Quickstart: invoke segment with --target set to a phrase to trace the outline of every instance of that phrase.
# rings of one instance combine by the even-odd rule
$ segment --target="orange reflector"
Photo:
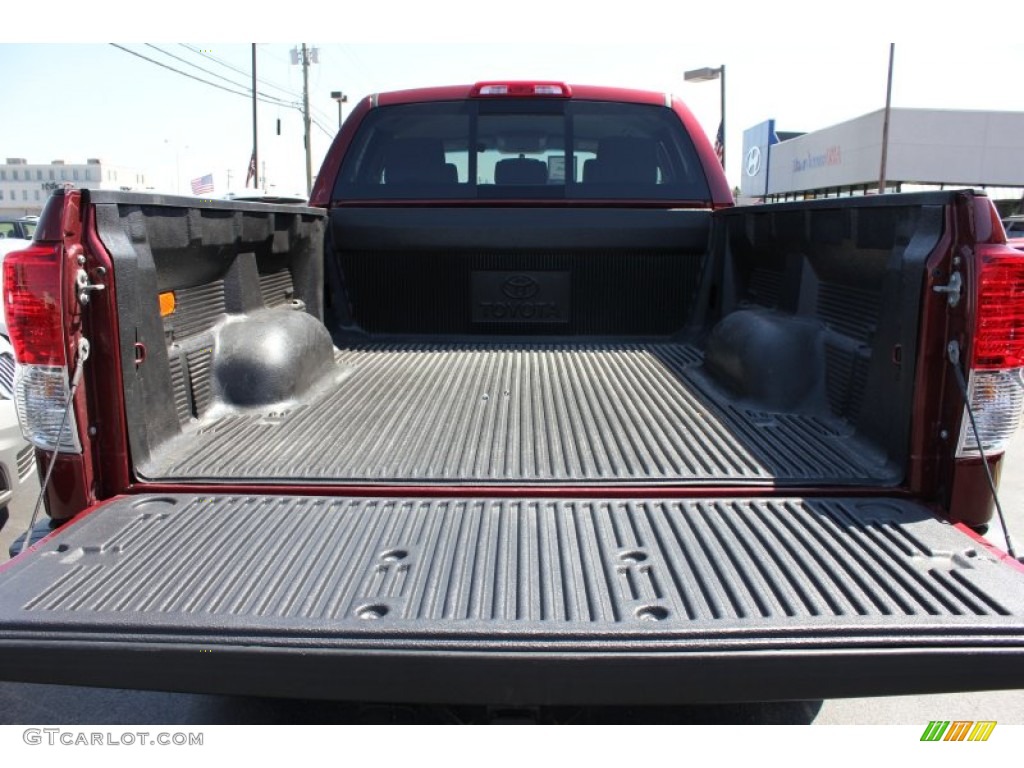
[[[159,300],[161,316],[165,317],[174,313],[176,305],[174,292],[166,292],[159,295]]]

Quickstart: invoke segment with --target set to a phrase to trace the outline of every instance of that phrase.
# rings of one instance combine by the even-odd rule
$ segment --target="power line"
[[[183,58],[179,57],[152,44],[145,44],[162,53],[197,69],[238,87],[246,89],[251,96],[251,88],[243,84],[237,83],[220,74],[213,72]],[[225,67],[241,74],[249,75],[250,74],[198,49],[191,45],[178,43],[180,46],[211,60]],[[333,119],[327,112],[311,105],[311,109],[322,121],[329,122]],[[295,98],[299,97],[283,88],[258,77],[257,82],[273,87]],[[295,102],[285,102],[278,97],[260,92],[264,97],[271,99],[277,99],[281,102],[280,106],[299,107]]]
[[[132,55],[186,77],[222,90],[249,98],[252,94],[247,94],[232,90],[221,85],[213,83],[180,70],[145,56],[115,43],[110,43],[110,45]]]
[[[212,76],[220,79],[238,88],[248,88],[244,84],[236,82],[224,76],[204,68],[172,53],[164,50],[155,45],[146,43],[145,45],[169,57],[201,71]]]
[[[284,57],[268,49],[263,52],[263,56],[268,56],[273,59],[281,63],[292,65],[288,57]]]
[[[132,55],[161,67],[199,82],[248,99],[252,99],[252,89],[247,92],[233,90],[217,83],[212,82],[183,71],[164,63],[148,57],[117,44],[111,42],[110,45]],[[264,97],[263,93],[257,92],[257,99],[265,103],[293,108],[301,110],[301,105],[285,102],[274,97]],[[156,50],[197,68],[215,77],[219,77],[237,87],[245,87],[228,79],[190,63],[153,45],[145,44]],[[333,139],[335,134],[311,116],[311,123],[315,125],[329,138]]]
[[[243,89],[251,98],[252,92],[252,88],[246,84],[242,83],[238,83],[220,74],[213,72],[185,59],[151,44],[144,44],[168,56],[206,73],[223,80],[235,86]],[[257,91],[257,96],[262,96],[267,99],[279,102],[281,106],[294,106],[294,102],[286,102],[279,97]],[[242,70],[236,70],[234,70],[251,77],[251,72],[247,73]],[[258,82],[262,82],[258,78]]]
[[[190,51],[221,65],[237,73],[249,76],[251,73],[236,67],[224,61],[193,46],[187,44],[179,43],[180,46],[185,48]],[[298,98],[298,95],[287,89],[270,81],[261,78],[257,78],[258,82],[273,88],[282,92],[293,98]]]
[[[117,44],[111,42],[110,45],[134,56],[176,73],[205,84],[247,99],[252,99],[252,89],[245,91],[236,91],[219,84],[214,83],[148,57]],[[257,100],[270,104],[295,108],[299,108],[297,104],[286,102],[275,97],[269,97],[257,92]]]
[[[251,73],[230,64],[192,45],[179,43],[180,46],[190,51],[219,64],[237,73],[249,76]],[[292,97],[297,100],[300,96],[285,88],[276,84],[258,77],[257,82],[270,86]],[[311,105],[310,109],[311,113],[316,113],[319,118],[325,122],[329,122],[333,119],[331,115],[319,108]],[[190,65],[226,80],[226,81],[233,82],[222,76],[210,73],[202,68],[183,59],[178,59]],[[286,106],[294,106],[298,108],[297,102],[291,102]],[[270,98],[279,98],[268,94],[263,94]],[[155,48],[157,46],[149,46]],[[166,55],[174,55],[169,53]],[[250,94],[252,89],[249,89]]]
[[[311,112],[316,113],[317,117],[326,122],[330,122],[336,118],[323,110],[319,108],[311,106]]]
[[[340,44],[331,44],[331,48],[335,48],[343,54],[356,69],[358,69],[366,80],[370,90],[377,90],[375,85],[376,77],[368,72],[368,71],[358,59],[352,51],[350,51],[344,46]]]
[[[329,138],[334,139],[335,134],[328,129],[323,126],[320,122],[315,119],[311,119],[311,122],[323,131]]]
[[[192,46],[185,44],[179,44],[205,57],[227,68],[239,73],[247,76],[251,74],[242,69],[236,67],[214,56]],[[276,83],[263,78],[257,78],[258,82],[275,89],[293,98],[299,98],[298,94],[291,90]]]

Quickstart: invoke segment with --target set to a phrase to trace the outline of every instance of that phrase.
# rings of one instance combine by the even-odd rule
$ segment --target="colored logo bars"
[[[920,740],[926,741],[988,741],[998,721],[930,721]]]

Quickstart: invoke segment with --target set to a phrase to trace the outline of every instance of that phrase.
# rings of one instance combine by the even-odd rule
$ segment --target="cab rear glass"
[[[576,100],[530,99],[495,99],[385,106],[374,110],[365,117],[345,157],[334,191],[336,201],[381,200],[598,199],[709,202],[709,186],[694,147],[681,121],[670,108],[655,105]]]

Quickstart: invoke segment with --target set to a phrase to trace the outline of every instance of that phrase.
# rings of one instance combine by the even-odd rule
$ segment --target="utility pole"
[[[227,175],[227,190],[230,191],[231,187],[231,179],[232,173],[231,169],[227,169],[226,173]]]
[[[262,183],[262,188],[265,193],[267,186],[266,182],[266,178],[265,159],[262,163],[261,175]]]
[[[293,48],[291,53],[292,65],[302,63],[303,71],[303,105],[304,139],[306,158],[307,195],[311,194],[312,184],[311,143],[311,122],[309,106],[308,68],[310,63],[318,63],[318,48],[314,47],[310,48],[303,42],[301,49]]]
[[[257,90],[256,67],[256,44],[252,42],[252,118],[253,140],[253,149],[251,161],[254,173],[258,167],[258,145],[257,122]],[[258,189],[258,178],[254,178],[254,187]]]
[[[890,43],[888,74],[885,111],[884,112],[880,172],[878,190],[879,194],[885,194],[887,155],[890,123],[891,97],[893,70],[894,52],[894,43]]]
[[[302,43],[302,50],[303,80],[303,106],[304,136],[306,161],[307,195],[311,194],[312,184],[311,155],[311,123],[309,109],[309,99],[308,76],[309,58],[306,43]]]

